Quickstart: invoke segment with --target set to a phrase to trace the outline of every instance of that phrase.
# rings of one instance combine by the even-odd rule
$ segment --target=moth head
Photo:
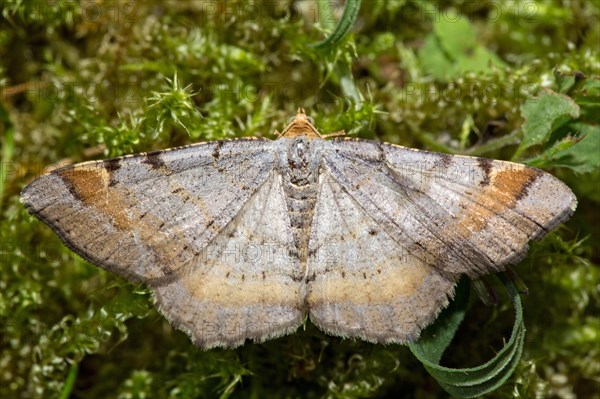
[[[287,138],[303,136],[311,138],[317,138],[322,136],[318,132],[314,126],[314,120],[306,114],[303,108],[299,108],[297,114],[293,117],[288,120],[288,124],[282,133],[278,134],[281,137],[289,137]]]
[[[299,108],[296,115],[292,117],[289,118],[287,123],[289,125],[293,123],[299,124],[303,124],[308,122],[309,124],[314,126],[314,119],[306,114],[304,109],[303,108]]]

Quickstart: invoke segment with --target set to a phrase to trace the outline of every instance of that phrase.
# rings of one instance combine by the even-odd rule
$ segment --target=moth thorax
[[[318,170],[320,162],[319,153],[315,148],[314,140],[303,137],[298,137],[291,142],[287,149],[287,165],[283,165],[283,171],[285,169],[283,186],[286,196],[287,207],[294,239],[298,252],[298,257],[303,264],[306,260],[308,251],[308,242],[318,189]]]
[[[312,143],[310,139],[302,138],[296,138],[288,148],[287,157],[287,168],[289,180],[290,183],[297,186],[304,186],[316,183],[317,177],[317,170],[318,160],[316,158],[317,154],[312,147]]]

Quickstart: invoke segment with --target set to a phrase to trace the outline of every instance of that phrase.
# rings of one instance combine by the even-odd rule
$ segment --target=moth
[[[517,163],[423,151],[375,141],[321,135],[302,108],[276,139],[248,138],[215,141],[63,167],[34,180],[23,191],[20,198],[26,209],[56,232],[65,245],[91,263],[133,281],[146,283],[152,290],[160,310],[174,327],[185,331],[199,348],[237,347],[249,339],[259,342],[293,332],[309,317],[312,322],[328,334],[386,344],[414,342],[452,298],[455,284],[462,274],[474,278],[501,271],[525,257],[530,239],[539,239],[571,216],[577,206],[574,194],[564,183],[546,172]]]

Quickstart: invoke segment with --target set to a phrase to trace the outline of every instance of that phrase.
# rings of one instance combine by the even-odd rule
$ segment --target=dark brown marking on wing
[[[520,200],[525,197],[528,193],[529,189],[538,178],[542,176],[543,172],[537,169],[530,168],[532,169],[527,169],[530,174],[530,179],[523,185],[521,189],[516,196],[517,200]]]
[[[166,175],[171,175],[171,170],[165,163],[162,158],[163,151],[155,151],[146,154],[143,163],[150,165],[152,170],[156,170]]]
[[[439,158],[435,162],[435,168],[438,172],[443,174],[452,164],[453,162],[453,156],[449,154],[444,153],[441,153],[437,154]]]
[[[111,187],[115,186],[118,182],[115,176],[115,172],[119,170],[121,167],[121,160],[119,158],[115,159],[105,160],[102,164],[107,171],[109,175],[109,182],[108,186]]]
[[[70,177],[74,172],[74,168],[66,168],[55,172],[62,180],[65,184],[70,194],[77,200],[84,203],[84,198],[76,188],[74,184],[74,180]]]
[[[220,150],[224,143],[224,141],[222,140],[218,140],[216,144],[214,149],[213,150],[212,155],[215,160],[215,161],[219,159],[220,155]]]
[[[110,172],[114,172],[120,169],[121,167],[121,159],[119,158],[114,158],[116,159],[111,159],[103,161],[103,165],[107,171],[108,170]]]
[[[384,143],[382,142],[377,142],[376,147],[377,145],[377,153],[378,151],[377,157],[377,161],[380,163],[385,162],[385,154]]]
[[[490,176],[493,165],[491,160],[484,158],[478,158],[478,166],[483,170],[485,175],[484,176],[483,180],[480,182],[480,186],[484,187],[489,185],[490,183]]]

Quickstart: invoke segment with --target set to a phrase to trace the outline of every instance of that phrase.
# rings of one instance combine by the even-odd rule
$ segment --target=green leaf
[[[564,167],[569,168],[579,173],[589,173],[600,168],[600,126],[582,123],[574,123],[569,126],[577,136],[581,137],[578,141],[577,137],[569,136],[563,139],[537,157],[527,161],[530,166],[540,167]]]
[[[522,129],[523,133],[523,139],[514,156],[515,159],[526,149],[534,145],[541,144],[548,140],[552,132],[563,125],[571,119],[575,119],[579,117],[580,113],[580,108],[571,98],[546,89],[541,92],[539,96],[528,99],[521,107],[521,114],[526,119]]]
[[[340,78],[340,87],[344,95],[350,100],[355,103],[356,107],[360,107],[360,104],[364,101],[363,97],[355,83],[350,66],[346,63],[341,62],[337,64],[337,71]]]
[[[445,11],[443,18],[437,18],[434,22],[433,32],[425,38],[424,44],[419,53],[419,57],[424,68],[439,80],[449,80],[460,76],[467,72],[484,73],[489,70],[491,65],[505,66],[504,62],[492,52],[477,42],[476,32],[469,20],[456,12],[453,8]]]
[[[596,78],[589,78],[580,82],[581,86],[574,92],[573,97],[576,103],[580,106],[582,119],[591,123],[600,124],[600,79]]]
[[[435,22],[434,29],[435,34],[439,40],[442,49],[453,58],[457,59],[466,54],[473,52],[478,44],[476,40],[476,34],[471,24],[467,19],[460,16],[454,8],[444,13],[444,17],[438,17]]]
[[[312,45],[312,47],[320,49],[331,49],[335,48],[350,31],[356,20],[360,8],[361,0],[347,0],[345,6],[343,14],[338,24],[332,33],[324,40]],[[322,4],[322,1],[318,2]]]
[[[480,45],[473,48],[472,52],[468,52],[460,57],[456,61],[456,66],[457,72],[461,75],[467,72],[484,73],[490,70],[491,65],[504,66],[503,61],[492,52]]]
[[[570,91],[575,88],[576,84],[586,78],[581,72],[567,73],[562,72],[558,70],[554,70],[554,74],[557,86],[558,92],[562,94],[569,94]]]
[[[449,78],[454,67],[453,62],[442,50],[436,35],[432,34],[425,37],[423,45],[418,53],[418,57],[423,68],[437,79],[444,80]]]
[[[468,279],[463,277],[459,282],[456,288],[454,300],[448,306],[438,317],[434,324],[424,330],[418,342],[408,345],[415,356],[425,365],[439,363],[445,350],[452,340],[465,315],[469,296],[469,284]]]
[[[551,146],[535,157],[527,160],[528,165],[542,168],[553,167],[567,167],[578,173],[589,173],[600,167],[600,114],[600,80],[593,78],[586,78],[581,72],[565,73],[554,70],[557,88],[562,93],[568,93],[570,97],[547,90],[543,92],[535,101],[525,103],[522,108],[522,114],[527,118],[523,130],[525,137],[518,150],[516,156],[529,146],[535,144],[542,144],[547,141],[552,142]]]
[[[424,331],[419,341],[413,344],[408,344],[410,349],[427,370],[450,395],[462,398],[468,398],[477,397],[493,391],[504,383],[513,373],[521,357],[525,331],[522,315],[522,306],[517,290],[514,285],[504,274],[499,274],[500,278],[505,285],[513,302],[516,314],[515,321],[510,339],[494,358],[484,364],[477,367],[461,369],[453,369],[439,365],[442,356],[455,334],[464,316],[468,297],[468,283],[465,278],[461,279],[457,288],[455,299],[441,315],[436,322]]]

